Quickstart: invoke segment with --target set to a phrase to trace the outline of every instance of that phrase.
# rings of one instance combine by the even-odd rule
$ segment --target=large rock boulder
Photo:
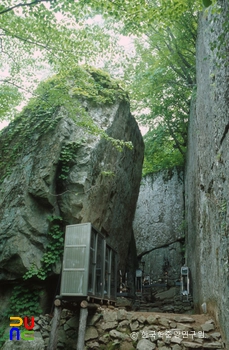
[[[229,12],[228,1],[217,1],[221,10],[211,15],[211,8],[200,17],[197,44],[197,86],[196,101],[193,105],[190,120],[186,174],[185,178],[186,202],[186,217],[188,225],[187,238],[187,257],[192,277],[194,301],[196,308],[203,312],[204,309],[214,314],[224,333],[226,340],[227,348],[229,348],[229,335],[228,331],[229,317],[229,247],[228,243],[229,235],[229,215],[229,187],[228,183],[229,165],[229,122],[229,78],[228,41],[228,18]],[[214,46],[220,46],[219,52]],[[202,303],[205,307],[201,308]]]
[[[29,270],[33,263],[39,269],[43,254],[48,243],[48,233],[50,226],[48,216],[57,215],[62,217],[64,224],[90,222],[97,228],[109,236],[108,241],[118,251],[119,268],[124,268],[127,261],[129,245],[132,238],[132,224],[140,183],[144,148],[142,138],[136,122],[130,112],[129,103],[123,91],[102,72],[94,70],[82,71],[84,90],[78,85],[77,77],[66,80],[65,85],[56,78],[48,82],[51,93],[43,83],[39,98],[30,103],[20,117],[3,130],[0,136],[0,154],[1,158],[0,177],[1,182],[0,193],[0,280],[13,280],[20,277]],[[123,141],[133,143],[133,149],[122,145]],[[67,91],[65,103],[60,91]],[[51,97],[53,105],[49,108]],[[95,91],[100,97],[96,99]],[[112,138],[120,140],[116,142]]]

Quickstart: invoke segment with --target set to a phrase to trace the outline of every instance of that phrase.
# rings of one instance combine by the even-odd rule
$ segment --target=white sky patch
[[[134,50],[134,47],[133,38],[131,37],[120,35],[120,38],[118,42],[119,45],[124,47],[125,49],[125,50],[129,51],[130,50]]]
[[[101,27],[104,23],[104,18],[103,20],[102,15],[95,15],[93,18],[89,18],[83,22],[86,24],[91,25],[95,24],[97,25],[101,25]]]
[[[149,128],[148,127],[139,125],[139,128],[142,135],[143,136],[148,132]]]
[[[4,121],[0,122],[0,130],[7,126],[9,123],[9,121]]]

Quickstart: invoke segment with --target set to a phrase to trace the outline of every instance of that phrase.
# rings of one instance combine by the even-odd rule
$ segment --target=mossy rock
[[[41,83],[38,87],[35,93],[36,97],[32,98],[28,104],[9,126],[4,129],[0,132],[1,143],[0,156],[0,184],[3,182],[4,178],[11,174],[11,170],[13,165],[17,160],[22,151],[26,149],[31,152],[33,145],[32,141],[35,135],[37,139],[55,128],[60,119],[67,115],[78,125],[92,132],[99,134],[99,130],[88,115],[83,103],[86,100],[91,104],[96,106],[101,105],[111,105],[117,100],[128,100],[127,93],[119,86],[118,82],[111,78],[107,73],[89,66],[77,66],[72,69],[63,71]]]

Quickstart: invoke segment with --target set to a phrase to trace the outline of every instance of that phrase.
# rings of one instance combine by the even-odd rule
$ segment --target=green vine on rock
[[[128,101],[128,97],[126,92],[119,86],[118,82],[110,77],[109,74],[99,69],[86,65],[85,65],[80,69],[78,67],[71,71],[70,75],[75,79],[75,85],[71,91],[73,97],[81,97],[87,99],[96,105],[102,105],[107,104],[109,105],[115,102],[116,99],[119,99]]]
[[[9,339],[9,335],[7,331],[8,324],[8,320],[4,322],[4,326],[1,326],[0,329],[0,348],[2,349],[3,346],[5,342]],[[2,322],[1,323],[2,325]]]
[[[83,106],[82,101],[88,101],[93,105],[110,105],[116,101],[128,101],[127,93],[120,87],[119,83],[102,70],[87,66],[77,66],[72,69],[67,69],[60,72],[56,75],[42,82],[38,87],[33,97],[28,104],[9,126],[0,132],[1,138],[0,161],[0,184],[7,177],[11,175],[13,167],[18,162],[22,163],[19,158],[24,157],[26,153],[31,153],[33,149],[37,147],[37,140],[49,131],[54,129],[59,121],[66,116],[72,119],[77,126],[83,127],[86,133],[90,133],[104,138],[113,144],[118,150],[122,150],[125,146],[132,148],[132,143],[121,140],[117,140],[111,137],[94,122],[87,112],[87,108]],[[67,154],[62,153],[61,157],[63,158],[62,179],[66,179],[67,169],[63,169],[68,161],[64,158]],[[65,149],[66,152],[71,152],[70,149]]]
[[[41,291],[36,288],[27,285],[25,281],[20,284],[15,286],[13,289],[10,299],[10,305],[6,312],[6,316],[15,316],[19,315],[20,317],[29,316],[33,316],[37,315],[41,313],[39,306]]]
[[[48,233],[49,239],[49,243],[46,248],[46,250],[41,260],[41,266],[39,269],[33,264],[28,272],[27,271],[23,277],[24,280],[26,280],[36,276],[38,279],[45,280],[51,272],[53,265],[59,261],[63,253],[64,241],[64,233],[62,229],[62,224],[63,218],[59,216],[51,216],[47,218],[50,221],[51,225],[50,229]]]
[[[20,282],[13,288],[11,296],[9,300],[9,305],[2,315],[1,319],[0,336],[0,348],[2,348],[6,340],[9,339],[9,317],[14,316],[19,316],[22,318],[26,317],[37,316],[42,313],[42,311],[39,305],[40,303],[41,293],[42,293],[38,286],[31,285],[24,281]]]
[[[101,175],[105,177],[115,177],[115,173],[113,171],[107,170],[103,170],[105,171],[101,171]]]
[[[68,176],[70,168],[71,162],[80,146],[83,144],[84,140],[78,140],[80,141],[68,143],[63,146],[61,150],[60,159],[59,157],[60,163],[60,172],[59,179],[64,180],[66,180]]]
[[[39,106],[35,104],[33,108],[29,109],[25,108],[23,112],[16,117],[13,122],[9,123],[11,124],[1,132],[0,131],[2,145],[0,151],[0,185],[4,180],[5,178],[11,174],[14,165],[18,159],[23,153],[24,150],[29,150],[30,153],[37,143],[32,139],[36,133],[38,137],[42,135],[55,127],[58,122],[60,118],[55,115],[56,108],[55,106],[47,108],[44,106]]]

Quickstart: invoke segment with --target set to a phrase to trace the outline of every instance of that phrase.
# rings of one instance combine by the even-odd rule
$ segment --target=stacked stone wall
[[[101,349],[108,350],[113,349],[128,350],[132,350],[136,349],[141,350],[176,350],[205,349],[224,349],[224,344],[221,338],[221,335],[214,321],[210,316],[204,315],[188,315],[134,312],[127,311],[121,308],[110,307],[101,307],[95,312],[89,313],[85,338],[85,349],[92,350]],[[49,314],[35,318],[35,341],[7,341],[3,347],[3,350],[12,350],[16,349],[15,344],[21,344],[18,349],[23,349],[46,350],[48,345],[52,322]],[[60,324],[58,332],[58,345],[56,349],[75,350],[77,342],[79,319],[79,310],[74,312],[63,309],[61,315]],[[28,347],[28,343],[33,347]]]

